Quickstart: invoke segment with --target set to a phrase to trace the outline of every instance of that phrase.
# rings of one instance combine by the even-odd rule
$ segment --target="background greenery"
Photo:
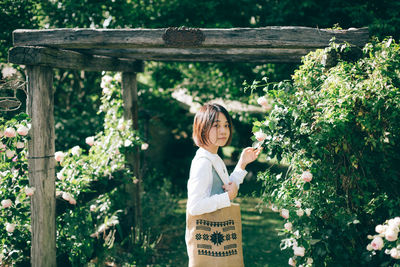
[[[210,1],[173,0],[169,1],[131,0],[100,1],[88,0],[63,0],[57,1],[47,0],[0,0],[0,24],[2,28],[0,40],[0,63],[7,63],[7,52],[12,45],[12,31],[19,28],[32,29],[75,27],[116,28],[135,27],[154,28],[174,26],[203,27],[235,27],[292,26],[297,25],[323,28],[340,27],[369,27],[370,33],[382,39],[387,36],[393,36],[396,41],[400,36],[400,2],[387,0],[347,1],[342,0],[328,1],[307,0],[303,1],[284,0],[280,1],[232,0]],[[288,80],[301,65],[297,64],[215,63],[174,63],[146,62],[144,74],[139,74],[140,131],[144,142],[148,142],[150,146],[148,151],[142,155],[145,163],[142,170],[146,175],[144,188],[149,188],[153,183],[157,183],[157,188],[174,199],[185,197],[189,165],[195,150],[191,140],[191,131],[192,115],[171,97],[172,92],[185,87],[195,99],[201,103],[222,95],[227,98],[255,104],[257,97],[264,94],[261,87],[253,91],[253,95],[243,90],[242,81],[260,80],[266,76],[270,82]],[[95,135],[105,130],[105,113],[98,113],[101,103],[101,73],[63,70],[54,70],[56,137],[56,150],[66,151],[77,145],[88,152],[90,147],[84,142],[86,137]],[[258,114],[252,117],[234,114],[236,134],[230,153],[224,154],[225,158],[237,156],[239,149],[250,144],[252,121],[263,119]],[[156,263],[160,254],[155,243],[159,235],[155,232],[151,238],[141,240],[135,255],[138,259],[131,255],[126,257],[132,261]],[[242,189],[247,195],[261,196],[260,183],[255,181],[255,173],[271,165],[264,160],[250,166],[250,179]],[[68,220],[72,221],[90,206],[83,206],[75,211]],[[1,113],[5,121],[13,118],[16,112]],[[114,246],[114,254],[116,259],[124,254]],[[273,166],[272,172],[280,171],[285,166]],[[177,214],[168,210],[164,216],[171,219],[170,214]],[[120,208],[114,206],[111,210],[111,215]],[[103,246],[103,242],[95,245],[91,243],[89,247]],[[154,230],[154,226],[150,225],[151,217],[147,228]],[[151,211],[151,204],[143,208]],[[119,241],[123,241],[128,236],[122,236]],[[109,198],[119,197],[110,193]],[[165,231],[171,228],[159,227]]]

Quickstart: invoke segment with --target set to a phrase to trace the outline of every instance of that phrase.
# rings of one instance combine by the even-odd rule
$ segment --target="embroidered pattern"
[[[218,246],[222,244],[224,241],[224,235],[217,231],[215,232],[211,235],[211,242]]]
[[[221,221],[218,222],[199,219],[196,222],[196,231],[194,234],[195,239],[203,244],[197,244],[198,254],[199,255],[209,256],[214,257],[225,257],[233,255],[237,255],[237,251],[238,245],[234,242],[237,242],[238,237],[238,233],[234,231],[236,231],[235,223],[233,220]]]

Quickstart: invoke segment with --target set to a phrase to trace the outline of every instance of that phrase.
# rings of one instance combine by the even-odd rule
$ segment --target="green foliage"
[[[288,209],[290,216],[288,220],[294,225],[291,231],[285,230],[284,247],[299,246],[306,248],[305,257],[294,256],[298,264],[306,263],[306,257],[313,257],[316,266],[330,265],[369,264],[383,263],[386,259],[369,257],[366,248],[368,241],[366,237],[377,224],[393,216],[399,216],[400,194],[400,169],[398,164],[400,157],[400,122],[399,118],[400,110],[400,46],[390,39],[381,42],[375,41],[365,46],[362,59],[354,62],[340,60],[333,68],[325,67],[327,58],[334,51],[340,54],[352,48],[346,45],[333,44],[324,50],[318,50],[306,56],[301,67],[293,74],[293,82],[282,83],[266,87],[266,94],[274,100],[274,107],[264,121],[255,123],[253,132],[260,130],[266,134],[265,151],[269,158],[276,158],[289,164],[289,171],[278,175],[268,172],[258,174],[265,187],[264,198],[266,202],[272,202],[281,209]],[[299,209],[311,211],[310,216],[298,216]],[[312,175],[312,182],[306,182],[303,178],[308,170]]]

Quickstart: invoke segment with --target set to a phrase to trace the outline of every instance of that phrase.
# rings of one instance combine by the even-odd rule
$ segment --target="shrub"
[[[263,198],[274,210],[282,212],[287,222],[291,222],[283,231],[285,237],[282,241],[282,249],[293,247],[294,255],[290,260],[290,264],[314,264],[318,266],[335,266],[393,264],[394,260],[381,253],[380,257],[371,257],[366,249],[368,242],[366,236],[378,224],[392,217],[399,216],[400,194],[400,95],[400,47],[391,38],[381,42],[375,40],[364,47],[358,59],[350,56],[355,49],[346,44],[340,45],[333,43],[326,49],[313,52],[303,58],[303,65],[294,73],[292,82],[282,82],[278,84],[264,84],[267,98],[273,101],[272,109],[265,119],[254,123],[253,131],[260,137],[260,133],[265,133],[263,147],[268,156],[288,165],[288,172],[275,174],[268,171],[259,174],[258,178],[263,181],[264,189]]]

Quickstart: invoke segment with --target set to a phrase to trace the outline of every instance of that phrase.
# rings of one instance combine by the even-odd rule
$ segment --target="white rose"
[[[29,129],[25,126],[21,126],[17,129],[17,133],[22,136],[26,136],[28,133]]]
[[[311,215],[311,210],[313,209],[307,208],[305,210],[306,215],[309,216]]]
[[[279,208],[278,210],[277,206],[273,205],[272,204],[271,209],[273,212],[279,212]]]
[[[74,146],[71,150],[71,154],[77,156],[80,154],[80,147],[78,146]]]
[[[370,244],[368,244],[366,248],[368,251],[372,251],[373,249],[372,245]]]
[[[132,145],[132,141],[130,140],[125,140],[124,142],[124,146],[126,147],[130,147],[128,146]]]
[[[62,198],[67,201],[70,201],[71,197],[68,193],[64,192],[62,194]]]
[[[26,188],[25,189],[25,194],[28,196],[32,196],[34,194],[35,190],[35,188],[33,187],[28,187]]]
[[[63,173],[62,172],[58,172],[56,175],[57,179],[62,180],[63,178]]]
[[[263,96],[264,97],[260,97],[257,99],[257,103],[263,107],[264,109],[268,111],[272,109],[272,106],[269,104],[267,99]]]
[[[295,206],[296,208],[300,208],[301,206],[301,202],[297,200],[295,202]]]
[[[11,150],[7,149],[9,150],[6,150],[6,154],[7,158],[11,158],[15,155],[15,151]]]
[[[55,152],[55,160],[59,162],[60,162],[64,159],[65,155],[63,152],[59,151],[57,152]]]
[[[398,231],[397,231],[391,227],[390,227],[386,230],[385,235],[386,240],[390,241],[393,242],[391,241],[396,241],[398,237]]]
[[[384,242],[383,244],[383,239],[379,236],[374,236],[376,237],[372,240],[371,245],[374,250],[381,250],[383,248]]]
[[[267,137],[267,134],[262,132],[261,128],[260,130],[254,133],[255,136],[258,141],[260,142],[264,141]]]
[[[296,262],[293,258],[289,258],[288,264],[292,266],[296,266]]]
[[[2,74],[3,78],[7,78],[13,76],[17,71],[17,70],[9,66],[7,66],[2,69]]]
[[[15,224],[6,223],[6,231],[12,233],[15,229]]]
[[[1,203],[1,204],[3,208],[7,208],[11,206],[12,205],[12,201],[9,199],[4,199],[6,200],[2,200]]]
[[[25,144],[24,146],[24,142],[17,141],[19,142],[16,143],[16,148],[20,149],[24,148]]]
[[[386,226],[381,225],[377,225],[375,228],[375,231],[380,234],[384,233],[386,230]]]
[[[292,223],[290,222],[288,222],[284,224],[284,228],[289,231],[293,230],[292,229]]]
[[[309,257],[308,259],[307,257],[307,264],[312,264],[313,263],[313,259]]]
[[[313,174],[312,176],[311,172],[308,171],[304,171],[302,174],[301,178],[304,180],[302,181],[309,182],[312,180]]]
[[[95,141],[94,137],[92,135],[91,137],[87,137],[85,140],[86,144],[90,145],[88,146],[93,146]]]
[[[305,255],[305,248],[303,247],[295,247],[293,248],[294,254],[294,255],[302,257]]]
[[[302,217],[304,215],[304,211],[302,209],[298,209],[296,212],[296,214],[300,217]]]
[[[290,218],[289,217],[289,210],[285,209],[282,209],[281,212],[281,216],[286,219]]]
[[[90,211],[93,212],[96,210],[96,205],[91,205],[90,207]]]
[[[390,254],[392,258],[396,259],[400,259],[400,250],[396,249],[397,248],[393,248],[390,250]]]

